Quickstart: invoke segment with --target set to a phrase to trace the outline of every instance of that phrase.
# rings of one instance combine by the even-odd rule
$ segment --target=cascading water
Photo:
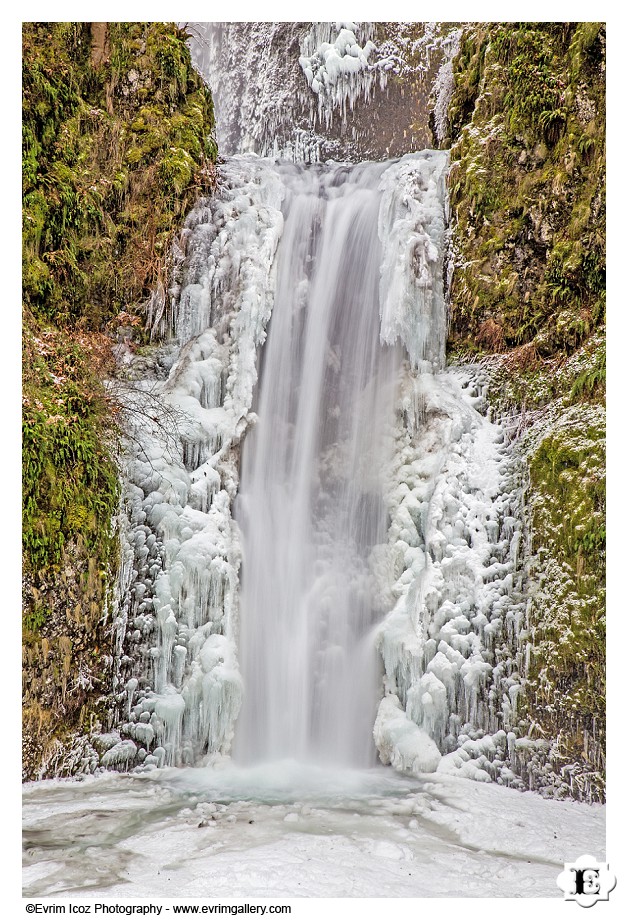
[[[287,190],[283,208],[285,225],[277,256],[277,285],[268,341],[265,347],[258,409],[259,421],[245,441],[238,517],[243,531],[243,583],[241,597],[241,659],[246,692],[237,731],[235,753],[249,761],[289,756],[303,760],[330,759],[354,765],[368,763],[373,751],[371,732],[378,697],[371,628],[386,612],[376,607],[369,559],[372,548],[386,539],[386,510],[383,503],[382,469],[389,460],[385,444],[393,413],[395,373],[401,360],[399,350],[380,346],[379,288],[382,247],[378,234],[381,177],[387,164],[314,168],[279,167]]]
[[[193,764],[205,755],[233,754],[242,763],[285,759],[359,766],[379,758],[403,770],[460,769],[484,779],[514,760],[520,622],[518,493],[502,430],[481,414],[481,381],[445,372],[446,311],[444,293],[447,152],[425,151],[387,162],[302,165],[237,154],[220,166],[217,191],[190,214],[175,250],[175,284],[167,296],[157,291],[150,311],[153,330],[176,338],[161,354],[161,380],[143,381],[135,407],[135,449],[128,470],[128,540],[119,628],[118,730],[107,737],[101,763],[106,766]],[[309,83],[308,67],[330,106],[345,107],[379,71],[346,24],[319,24],[303,38],[297,69]],[[275,74],[283,45],[304,29],[253,24],[266,35],[262,55]],[[232,24],[222,36],[222,56],[242,52],[253,26]],[[267,105],[248,102],[252,133],[259,130]],[[156,386],[167,412],[154,415],[144,404]],[[228,95],[226,122],[232,144],[251,145],[232,131],[233,99]]]

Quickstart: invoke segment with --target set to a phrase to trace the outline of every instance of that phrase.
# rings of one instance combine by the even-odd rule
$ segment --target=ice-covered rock
[[[416,774],[435,772],[441,759],[441,754],[432,738],[406,715],[397,697],[393,694],[384,697],[380,704],[373,734],[383,764],[390,764],[399,771]]]
[[[386,690],[398,700],[408,718],[431,737],[445,755],[466,744],[465,730],[487,737],[482,764],[467,743],[463,753],[450,754],[440,769],[458,770],[481,779],[491,778],[486,767],[496,752],[490,739],[517,726],[517,691],[521,689],[521,653],[517,639],[525,614],[519,551],[521,535],[521,489],[516,462],[502,428],[483,415],[481,371],[473,367],[436,373],[406,371],[398,401],[396,447],[388,481],[388,498],[391,517],[389,555],[395,576],[392,592],[392,608],[379,629],[377,641],[384,661]]]

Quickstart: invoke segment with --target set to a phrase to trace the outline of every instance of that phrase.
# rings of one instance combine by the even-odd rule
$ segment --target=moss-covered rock
[[[52,756],[58,756],[64,741],[98,718],[98,698],[105,688],[111,652],[106,623],[107,602],[116,570],[118,546],[114,525],[119,489],[115,459],[116,406],[102,382],[111,369],[111,344],[130,330],[141,337],[143,305],[156,284],[167,286],[169,239],[194,200],[212,187],[216,153],[211,95],[192,65],[183,32],[170,23],[24,23],[23,28],[23,243],[24,360],[23,364],[24,776],[45,775]]]
[[[521,457],[526,490],[528,549],[527,586],[528,600],[524,692],[519,700],[524,736],[518,766],[531,785],[598,801],[604,797],[605,695],[605,474],[604,470],[605,304],[605,106],[604,83],[605,30],[601,23],[483,23],[465,27],[454,67],[455,87],[449,112],[452,152],[450,183],[456,268],[451,293],[452,320],[449,347],[451,359],[475,357],[491,369],[490,395],[495,412],[517,417],[516,449]]]
[[[192,66],[184,34],[168,23],[108,23],[107,55],[95,64],[90,43],[90,23],[25,23],[24,30],[24,295],[34,315],[56,322],[77,322],[88,328],[101,328],[121,311],[144,301],[164,269],[163,258],[174,222],[187,212],[197,196],[211,185],[216,150],[213,138],[213,109],[210,93]]]
[[[604,321],[605,297],[605,97],[604,70],[605,30],[601,23],[485,23],[466,30],[454,67],[455,87],[450,110],[452,157],[450,188],[452,211],[456,225],[456,270],[452,291],[452,337],[474,348],[501,349],[532,343],[542,356],[571,353]]]

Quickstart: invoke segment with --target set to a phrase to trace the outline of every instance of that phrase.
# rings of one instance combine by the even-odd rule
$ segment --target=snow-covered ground
[[[590,853],[601,861],[605,858],[605,808],[568,801],[561,802],[440,773],[408,778],[382,767],[367,771],[334,773],[289,762],[244,770],[235,767],[155,770],[143,775],[104,774],[71,781],[53,780],[24,786],[25,869],[23,895],[29,898],[47,897],[168,898],[178,897],[449,898],[562,898],[555,881],[565,862]]]

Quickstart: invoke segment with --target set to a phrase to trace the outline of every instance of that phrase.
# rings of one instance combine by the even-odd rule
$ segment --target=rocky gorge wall
[[[103,383],[113,370],[112,346],[117,341],[143,342],[143,303],[152,291],[163,291],[168,272],[169,237],[198,195],[212,187],[214,157],[212,96],[192,66],[185,35],[172,23],[23,23],[23,679],[24,777],[31,778],[81,768],[80,749],[63,768],[62,752],[72,748],[72,740],[99,723],[99,703],[111,680],[112,652],[107,623],[119,554],[115,521],[119,491],[116,451],[119,437],[119,407],[114,390]]]
[[[451,293],[450,360],[479,362],[489,376],[488,396],[495,416],[512,416],[526,480],[527,557],[526,562],[527,624],[521,639],[527,664],[520,712],[522,717],[519,768],[533,787],[595,800],[604,797],[605,727],[605,27],[599,23],[484,23],[465,26],[459,53],[453,62],[454,90],[449,110],[447,145],[451,144],[450,196],[453,222],[454,269]]]
[[[601,800],[604,794],[604,245],[604,27],[591,23],[459,23],[459,52],[443,77],[452,91],[430,99],[418,72],[401,66],[375,100],[379,133],[389,108],[394,108],[395,153],[406,143],[430,143],[425,120],[430,109],[434,146],[451,147],[452,275],[448,362],[475,366],[485,382],[491,417],[508,422],[526,481],[526,627],[520,638],[525,690],[519,697],[519,743],[512,760],[528,785],[551,794]],[[141,303],[165,299],[168,239],[200,192],[210,190],[215,152],[210,94],[190,66],[184,34],[169,24],[26,24],[25,29],[25,399],[25,777],[94,767],[81,761],[81,746],[66,765],[60,753],[99,722],[111,678],[112,652],[107,613],[119,547],[111,523],[116,508],[115,415],[101,381],[109,372],[111,341],[131,342],[135,350],[145,341]],[[367,154],[371,148],[359,104],[341,132]],[[404,42],[422,41],[423,32],[410,32]],[[383,24],[376,24],[375,41],[382,41]],[[375,147],[388,149],[378,132]]]

